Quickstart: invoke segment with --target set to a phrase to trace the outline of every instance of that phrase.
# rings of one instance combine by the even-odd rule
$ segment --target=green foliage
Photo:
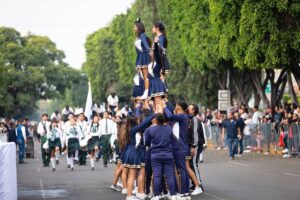
[[[89,69],[89,76],[96,81],[93,85],[104,86],[103,90],[94,90],[98,99],[110,89],[104,83],[109,82],[113,85],[118,85],[117,92],[122,84],[126,88],[133,85],[132,80],[135,70],[134,62],[135,58],[133,22],[139,16],[145,24],[147,35],[152,38],[151,32],[152,24],[157,20],[161,21],[166,25],[168,41],[168,48],[167,53],[172,68],[171,72],[167,77],[170,94],[177,99],[184,99],[191,102],[216,106],[217,90],[226,88],[226,73],[228,69],[231,73],[240,72],[237,74],[233,74],[229,88],[233,94],[232,99],[238,99],[242,102],[246,102],[251,97],[247,93],[259,95],[258,104],[261,98],[266,103],[266,96],[264,92],[263,80],[257,76],[255,81],[254,75],[259,75],[262,70],[267,74],[267,79],[274,83],[274,69],[289,69],[300,83],[300,79],[296,72],[300,74],[299,68],[300,42],[300,2],[295,0],[265,0],[259,1],[245,0],[153,0],[136,0],[126,14],[117,15],[107,27],[103,28],[92,34],[100,36],[89,36],[86,43],[87,51],[87,65]],[[105,70],[110,67],[116,79],[111,79],[112,74],[108,72],[106,78],[94,72]],[[273,85],[273,93],[279,91],[280,85],[284,85],[285,76],[281,76],[283,80]],[[109,58],[114,58],[115,63],[111,60],[106,62],[102,54],[107,54],[109,50]],[[111,40],[112,46],[102,43],[105,38]],[[126,92],[121,92],[123,97]],[[127,93],[127,99],[131,94]],[[272,99],[277,96],[273,94]],[[242,83],[247,85],[238,85]]]
[[[67,64],[63,62],[64,53],[56,48],[56,45],[47,37],[33,35],[29,35],[22,37],[19,32],[11,28],[0,27],[0,110],[1,116],[9,116],[31,114],[36,107],[36,102],[40,99],[49,99],[58,97],[64,94],[66,88],[70,87],[74,82],[78,81],[78,77],[80,77],[80,72],[74,69],[70,68]]]

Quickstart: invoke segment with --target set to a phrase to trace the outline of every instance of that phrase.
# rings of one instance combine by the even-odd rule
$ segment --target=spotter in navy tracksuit
[[[156,114],[156,120],[158,125],[149,127],[145,132],[145,142],[146,146],[150,148],[151,154],[151,163],[153,171],[154,187],[154,195],[158,197],[161,192],[162,175],[165,174],[167,182],[170,193],[172,196],[176,194],[174,178],[175,172],[173,152],[172,142],[173,134],[171,126],[165,123],[165,119],[164,114]]]
[[[187,138],[187,133],[189,124],[188,121],[188,115],[184,113],[180,114],[174,114],[166,107],[165,106],[164,111],[168,119],[171,120],[175,121],[173,128],[174,135],[173,140],[173,152],[176,166],[179,171],[181,179],[181,189],[180,194],[184,195],[188,195],[189,193],[189,178],[186,167],[185,159],[189,152],[189,148]],[[186,110],[187,106],[185,103],[177,103],[175,109],[176,111],[176,107],[180,107],[182,110]],[[179,132],[177,136],[175,132]],[[179,129],[179,131],[177,130],[175,129]],[[185,105],[180,105],[183,104]]]

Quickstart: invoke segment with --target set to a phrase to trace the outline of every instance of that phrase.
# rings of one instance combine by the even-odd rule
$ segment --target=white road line
[[[292,176],[300,178],[300,175],[289,173],[283,173],[286,175]]]
[[[42,192],[42,199],[44,200],[45,199],[45,195],[43,186],[42,179],[40,179],[40,184]]]
[[[236,162],[232,161],[234,162],[230,162],[228,163],[232,164],[245,167],[250,167],[250,165],[245,164],[238,162]]]
[[[220,200],[227,200],[225,199],[212,194],[206,192],[202,193],[204,194],[215,199]]]

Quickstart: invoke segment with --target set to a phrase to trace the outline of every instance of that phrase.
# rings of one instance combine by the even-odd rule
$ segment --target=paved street
[[[201,164],[200,167],[205,188],[205,193],[191,199],[212,200],[252,200],[256,199],[269,200],[277,199],[279,200],[300,199],[300,159],[284,159],[273,156],[267,156],[255,154],[248,154],[234,161],[229,161],[227,157],[227,151],[206,150],[205,155],[205,163]],[[110,164],[108,168],[103,168],[102,162],[96,163],[96,167],[95,171],[91,171],[89,166],[75,166],[75,170],[72,172],[67,168],[65,158],[61,158],[60,164],[57,168],[56,172],[52,172],[50,167],[46,168],[42,167],[40,153],[36,146],[35,158],[26,160],[27,163],[23,165],[18,165],[18,195],[20,200],[45,199],[63,199],[67,198],[73,200],[120,200],[126,198],[119,193],[112,191],[109,187],[111,183],[114,166]]]

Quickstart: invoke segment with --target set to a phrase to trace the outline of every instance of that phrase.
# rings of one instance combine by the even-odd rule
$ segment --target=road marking
[[[40,172],[40,168],[38,166],[37,168],[37,172]]]
[[[250,165],[245,164],[237,162],[230,162],[228,163],[234,164],[240,166],[246,167],[250,167]]]
[[[227,200],[225,199],[212,194],[206,192],[202,193],[204,194],[215,199],[220,200]]]
[[[42,199],[44,200],[45,199],[45,195],[43,186],[42,179],[40,179],[40,184],[42,192]]]
[[[289,173],[283,173],[286,175],[292,176],[300,178],[300,175]]]

